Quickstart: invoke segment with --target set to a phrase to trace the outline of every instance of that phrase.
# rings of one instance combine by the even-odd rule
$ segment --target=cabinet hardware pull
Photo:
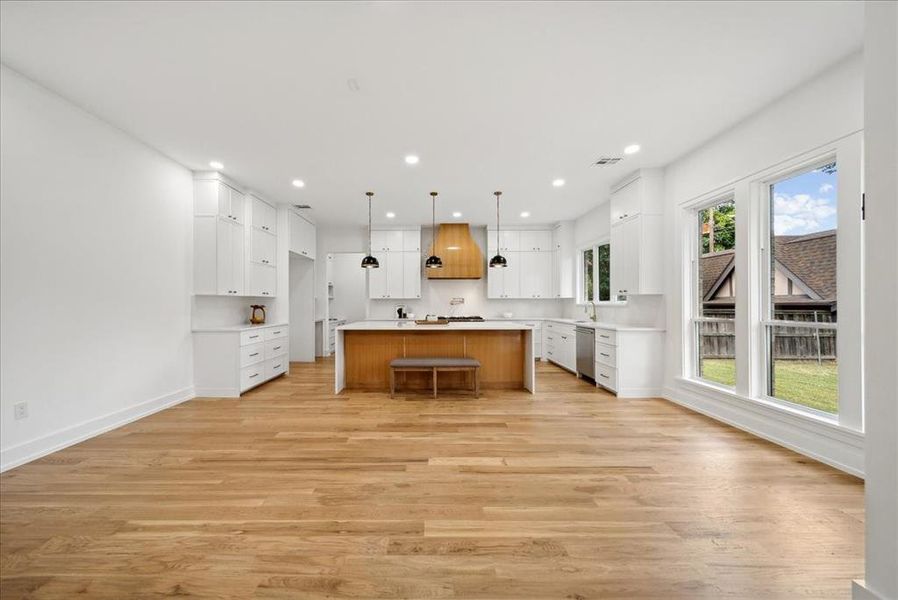
[[[600,373],[600,377],[607,379],[609,379],[609,377],[607,375]]]
[[[610,355],[605,353],[600,353],[600,355],[606,357],[610,357]]]
[[[277,365],[275,365],[274,368],[277,369],[281,367],[281,365],[279,364]]]
[[[249,376],[250,379],[258,376],[258,373],[256,373]]]
[[[277,350],[281,349],[281,346],[277,346],[273,348],[273,350]]]
[[[249,339],[255,339],[259,337],[258,335],[252,335],[254,336],[249,336]]]
[[[251,357],[258,356],[259,353],[257,352],[255,353],[253,353],[249,355]]]

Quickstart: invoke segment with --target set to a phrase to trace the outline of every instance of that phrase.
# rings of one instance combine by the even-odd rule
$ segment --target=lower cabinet
[[[543,325],[543,338],[542,351],[544,359],[552,362],[572,372],[576,372],[576,340],[575,325],[553,321],[546,321]]]
[[[630,329],[616,330],[596,328],[595,345],[595,378],[596,384],[616,393],[618,397],[634,398],[659,396],[662,392],[663,362],[663,332],[650,329]]]
[[[285,324],[274,325],[250,326],[239,328],[214,328],[194,330],[194,363],[196,396],[227,397],[236,397],[247,390],[289,371],[289,328]]]
[[[522,324],[527,325],[533,328],[532,334],[533,346],[533,351],[535,360],[540,360],[543,358],[542,347],[542,321],[538,320],[534,320],[530,321],[518,321]]]

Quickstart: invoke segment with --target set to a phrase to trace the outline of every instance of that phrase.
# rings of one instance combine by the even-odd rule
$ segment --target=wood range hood
[[[438,226],[434,242],[430,250],[430,254],[435,254],[441,258],[443,265],[442,269],[425,269],[428,279],[479,279],[483,278],[484,262],[483,253],[471,234],[469,223],[443,223]]]

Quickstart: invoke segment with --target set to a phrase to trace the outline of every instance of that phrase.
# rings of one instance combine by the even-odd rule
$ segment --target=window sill
[[[717,398],[764,415],[772,416],[798,424],[811,425],[816,431],[822,429],[831,432],[839,437],[847,436],[857,441],[863,442],[864,432],[840,425],[836,417],[828,417],[788,406],[782,403],[760,398],[751,398],[738,394],[735,390],[692,378],[680,376],[676,378],[677,382],[687,387],[710,396],[717,396]]]

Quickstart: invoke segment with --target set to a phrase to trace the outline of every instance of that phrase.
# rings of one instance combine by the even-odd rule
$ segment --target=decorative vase
[[[266,320],[266,314],[264,305],[251,305],[252,313],[250,319],[250,323],[254,325],[264,324]]]

